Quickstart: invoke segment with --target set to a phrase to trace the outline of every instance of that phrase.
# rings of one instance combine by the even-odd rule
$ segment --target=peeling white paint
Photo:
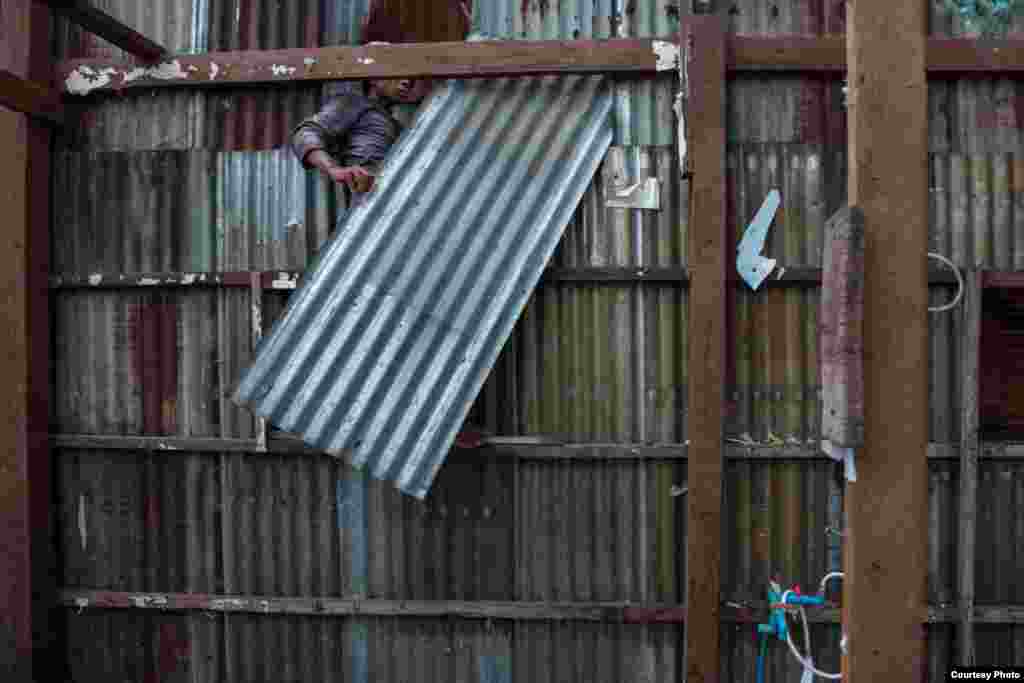
[[[161,450],[178,450],[178,447],[164,442],[160,442],[157,447]]]
[[[95,70],[86,65],[82,65],[71,72],[65,81],[65,88],[69,93],[77,95],[85,95],[98,88],[104,87],[110,83],[117,70],[113,68]]]
[[[89,599],[78,597],[80,598],[75,598],[74,603],[77,608],[81,610],[89,606],[90,602]]]
[[[78,522],[81,545],[83,551],[87,549],[87,535],[86,512],[85,506],[86,506],[85,498],[84,494],[80,494],[78,510]]]
[[[296,279],[285,279],[276,279],[271,282],[271,289],[296,289]]]
[[[318,60],[315,58],[311,57],[307,57],[305,58],[304,58],[303,62],[307,67],[312,66],[316,64]]]
[[[671,42],[656,40],[652,42],[652,48],[656,58],[655,70],[659,71],[663,71],[675,69],[678,65],[679,61],[679,49],[677,45]]]
[[[212,600],[210,604],[211,609],[217,610],[240,609],[244,609],[248,603],[244,600],[236,599],[219,599],[215,600]]]
[[[165,596],[157,595],[137,595],[129,597],[134,606],[139,608],[156,607],[162,607],[168,605],[168,600]]]
[[[357,62],[364,65],[370,65],[376,63],[375,59],[367,57],[363,58],[357,58]]]
[[[261,336],[262,326],[262,307],[258,304],[252,304],[252,326],[254,335],[258,338]]]
[[[211,81],[216,78],[218,74],[220,69],[219,65],[215,62],[211,62],[210,73],[209,77]]]
[[[190,65],[187,67],[187,71],[191,73],[194,73],[199,71],[198,67],[194,65]]]
[[[296,69],[295,67],[290,67],[286,65],[281,65],[275,64],[271,66],[272,73],[276,76],[287,76],[291,75],[295,73]]]
[[[146,286],[153,286],[161,284],[160,279],[156,278],[141,278],[139,281],[139,285]]]
[[[194,283],[197,278],[197,274],[191,274],[185,273],[187,274],[183,274],[182,281],[183,285],[190,285]]]
[[[102,274],[93,274],[88,277],[89,284],[93,286],[97,286],[101,283],[103,278]]]
[[[269,614],[270,612],[270,604],[268,600],[259,601],[259,605],[263,612]]]

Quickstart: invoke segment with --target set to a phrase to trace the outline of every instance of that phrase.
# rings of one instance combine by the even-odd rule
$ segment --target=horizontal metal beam
[[[231,86],[309,81],[402,78],[467,78],[561,74],[591,74],[650,75],[675,69],[678,50],[676,37],[650,39],[455,42],[205,53],[200,55],[182,54],[169,56],[159,65],[146,69],[122,60],[69,60],[57,66],[63,88],[76,95],[129,88],[179,86]],[[732,73],[767,72],[825,73],[840,77],[846,70],[845,39],[839,35],[814,38],[731,36],[729,42],[727,70]],[[994,74],[1012,75],[1024,72],[1024,40],[979,41],[970,39],[931,38],[927,42],[927,73],[934,78]]]
[[[57,124],[64,124],[64,109],[60,94],[52,90],[47,86],[24,79],[9,71],[0,69],[0,105],[21,113]]]
[[[491,619],[625,623],[685,623],[686,609],[684,605],[670,604],[641,605],[619,602],[585,602],[551,603],[536,602],[360,600],[319,597],[286,597],[181,593],[139,593],[65,588],[60,591],[59,605],[81,611],[89,609],[138,609],[173,612],[240,613],[277,615],[415,617],[457,617],[469,619]],[[723,622],[750,624],[766,621],[769,606],[762,602],[745,604],[724,600],[721,605],[721,618]],[[991,605],[975,608],[975,622],[986,624],[1024,624],[1024,605]],[[830,606],[823,609],[810,609],[807,613],[809,623],[839,624],[839,610]],[[956,608],[932,607],[928,608],[927,623],[955,623],[958,615]]]
[[[255,440],[245,439],[157,436],[94,435],[82,434],[51,434],[51,445],[55,448],[73,450],[123,450],[128,451],[196,453],[242,452],[280,454],[320,454],[324,452],[308,446],[295,435],[273,433],[268,437],[265,452]],[[687,444],[565,443],[545,437],[498,437],[485,437],[480,452],[500,457],[539,460],[682,460],[687,459]],[[810,443],[785,445],[729,440],[725,446],[725,457],[729,459],[750,460],[805,460],[826,458],[819,448]],[[1024,444],[992,442],[982,444],[980,457],[984,459],[1024,459]],[[959,455],[959,443],[931,443],[928,447],[928,459],[956,459]]]
[[[122,273],[96,273],[88,275],[58,275],[50,278],[50,288],[58,290],[85,289],[176,288],[187,287],[250,287],[252,274],[259,275],[263,288],[289,290],[297,288],[304,271],[273,271]],[[590,284],[651,283],[679,284],[687,287],[691,279],[687,267],[641,267],[604,267],[550,268],[541,275],[543,283],[568,282]],[[764,283],[763,287],[816,286],[821,284],[821,269],[808,267],[781,268],[776,270]],[[936,269],[929,272],[929,283],[933,285],[954,285],[957,278],[947,269]],[[1016,282],[1024,284],[1024,272],[1014,273],[991,274],[992,282]],[[729,280],[735,286],[745,286],[737,276]]]
[[[93,33],[125,51],[146,61],[155,61],[167,54],[167,50],[162,46],[140,34],[86,0],[41,0],[70,21]]]

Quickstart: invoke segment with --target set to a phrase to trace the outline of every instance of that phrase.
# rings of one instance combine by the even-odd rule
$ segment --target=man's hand
[[[331,166],[326,172],[329,177],[336,183],[346,185],[350,191],[362,193],[370,191],[373,185],[374,177],[362,167],[354,166],[347,167],[335,166]]]

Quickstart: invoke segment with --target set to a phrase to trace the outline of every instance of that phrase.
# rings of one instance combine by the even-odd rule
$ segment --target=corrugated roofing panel
[[[260,349],[255,364],[244,376],[235,398],[285,430],[298,433],[311,445],[345,455],[380,479],[393,479],[404,492],[423,498],[470,407],[611,142],[611,93],[603,78],[502,79],[483,82],[448,82],[427,102],[414,123],[392,151],[367,202],[354,210],[322,253],[291,306]]]

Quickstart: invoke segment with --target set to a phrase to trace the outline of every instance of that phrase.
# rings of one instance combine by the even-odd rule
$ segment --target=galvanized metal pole
[[[927,547],[927,473],[928,401],[927,291],[928,165],[926,62],[926,3],[922,0],[866,0],[848,4],[849,134],[849,204],[863,209],[865,222],[864,350],[865,447],[857,453],[858,480],[847,484],[843,600],[843,626],[848,636],[848,653],[842,658],[845,682],[923,680],[925,647]]]

